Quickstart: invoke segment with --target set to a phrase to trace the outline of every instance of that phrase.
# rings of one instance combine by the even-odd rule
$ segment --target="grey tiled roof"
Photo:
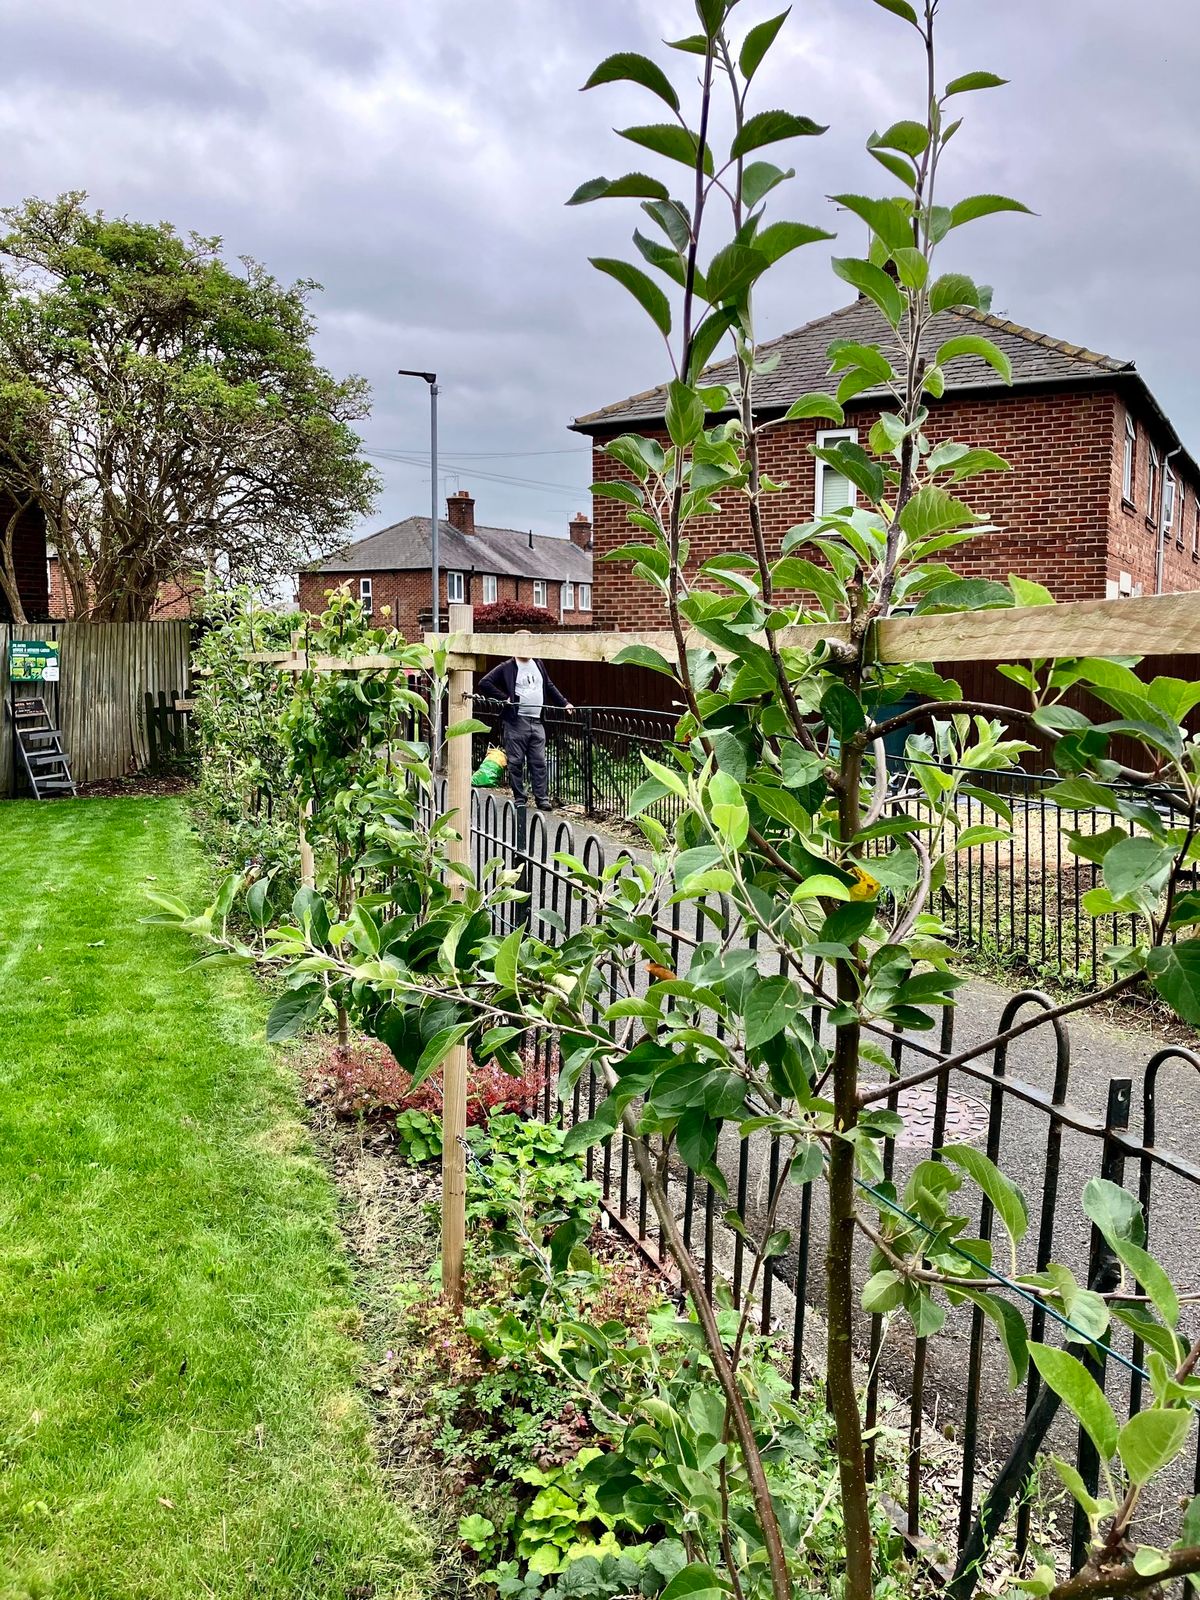
[[[530,534],[522,531],[477,525],[474,534],[462,535],[446,521],[439,521],[439,565],[446,570],[588,583],[592,578],[592,555],[566,538]],[[307,570],[332,574],[394,570],[423,570],[429,567],[431,555],[430,518],[413,516],[348,545],[344,551],[315,564]]]
[[[833,389],[826,349],[835,338],[879,345],[885,354],[896,355],[896,338],[873,302],[863,298],[760,346],[761,355],[778,354],[780,359],[773,371],[755,379],[756,413],[784,409],[803,393]],[[1134,375],[1134,365],[1050,337],[994,315],[965,310],[941,313],[930,321],[924,347],[931,355],[945,339],[964,333],[983,334],[1010,357],[1014,386],[1091,384],[1115,374]],[[577,418],[573,425],[579,432],[603,431],[614,425],[660,421],[664,414],[666,389],[660,386]],[[1002,377],[982,359],[974,356],[953,360],[946,372],[946,391],[1006,390]],[[712,384],[736,382],[736,363],[731,358],[706,368],[705,381]],[[858,397],[867,400],[884,391],[870,389]]]

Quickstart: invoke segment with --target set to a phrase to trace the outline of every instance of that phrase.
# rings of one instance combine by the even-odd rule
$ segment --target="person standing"
[[[538,809],[551,810],[546,753],[546,735],[542,712],[546,704],[560,708],[572,715],[574,708],[553,682],[542,662],[533,658],[513,657],[489,671],[477,684],[477,695],[503,702],[503,744],[513,797],[518,804],[527,803],[526,772]]]

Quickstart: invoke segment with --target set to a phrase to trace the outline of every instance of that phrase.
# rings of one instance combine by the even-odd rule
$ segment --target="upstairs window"
[[[464,603],[465,591],[464,574],[460,571],[448,571],[446,577],[447,604],[459,604]]]
[[[591,585],[587,583],[581,583],[578,587],[578,609],[581,611],[591,611]]]
[[[1125,419],[1125,431],[1122,476],[1122,493],[1124,501],[1134,505],[1135,487],[1136,442],[1136,426],[1131,415],[1127,413]]]
[[[534,580],[533,585],[533,605],[545,608],[547,605],[547,580]]]
[[[1200,492],[1198,490],[1196,499],[1192,538],[1192,553],[1193,559],[1200,560]]]
[[[832,464],[818,459],[816,463],[816,480],[815,513],[817,517],[827,516],[844,509],[854,507],[856,503],[856,489],[853,483]],[[857,442],[857,430],[818,431],[816,442],[819,448],[832,448],[842,441]]]
[[[575,610],[575,585],[571,582],[564,582],[562,586],[562,611],[565,612]]]
[[[1148,521],[1154,522],[1158,503],[1159,459],[1156,449],[1151,445],[1149,449],[1148,460],[1148,487],[1146,513]]]
[[[497,576],[490,574],[485,574],[482,578],[482,603],[489,605],[496,603],[498,591]]]
[[[359,599],[364,611],[369,617],[373,612],[373,579],[364,577],[359,580]]]
[[[1168,468],[1164,471],[1162,497],[1162,532],[1164,539],[1170,537],[1173,528],[1175,509],[1176,481],[1172,470]]]

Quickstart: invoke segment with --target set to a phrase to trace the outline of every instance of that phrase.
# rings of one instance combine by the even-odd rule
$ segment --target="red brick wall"
[[[47,560],[44,519],[40,511],[32,508],[24,513],[16,528],[13,546],[13,555],[18,589],[27,620],[41,621],[51,614],[48,599]],[[0,497],[0,516],[6,528],[13,504]],[[9,620],[9,612],[4,598],[0,594],[0,621]]]
[[[203,584],[198,580],[171,580],[161,585],[157,602],[152,611],[150,620],[173,620],[191,617],[197,608],[197,603],[203,592]],[[74,605],[70,590],[65,581],[60,561],[52,558],[49,562],[49,615],[56,620],[70,620],[74,615]]]
[[[1141,586],[1144,594],[1156,593],[1157,548],[1160,535],[1164,470],[1168,465],[1176,482],[1175,510],[1172,529],[1163,550],[1162,593],[1189,591],[1200,587],[1200,485],[1182,470],[1177,456],[1168,463],[1163,443],[1136,413],[1132,413],[1135,422],[1134,487],[1132,501],[1125,500],[1123,492],[1123,466],[1126,408],[1118,399],[1114,403],[1114,457],[1109,500],[1109,542],[1107,579],[1120,590]],[[1159,461],[1154,506],[1149,505],[1150,447],[1155,446]]]
[[[376,620],[383,622],[382,607],[390,607],[390,622],[411,642],[422,635],[421,613],[429,613],[430,579],[426,572],[383,570],[374,572],[334,573],[300,573],[297,602],[300,609],[315,614],[323,610],[327,593],[344,584],[348,585],[352,594],[358,597],[360,580],[365,577],[371,579],[373,611]],[[534,579],[498,576],[496,599],[534,603]],[[484,603],[482,575],[467,574],[465,600],[478,606]],[[547,582],[547,607],[557,619],[561,602],[561,584],[556,580]],[[571,627],[591,626],[592,613],[576,610],[565,613],[566,624]],[[439,586],[442,610],[448,605],[446,573],[443,568]]]
[[[973,508],[998,525],[998,532],[982,536],[964,551],[949,551],[947,562],[963,574],[1004,580],[1013,572],[1046,584],[1060,601],[1103,598],[1121,531],[1132,520],[1137,534],[1123,556],[1147,593],[1154,589],[1154,543],[1142,517],[1130,520],[1119,508],[1121,406],[1114,393],[1085,390],[988,398],[955,397],[933,407],[926,433],[933,443],[949,439],[994,450],[1009,462],[1012,471],[969,479],[961,491]],[[656,593],[632,576],[628,565],[604,563],[604,554],[632,537],[621,502],[597,498],[593,507],[596,571],[593,593],[595,622],[600,628],[653,628],[665,626],[664,610]],[[774,554],[789,527],[813,519],[817,465],[808,450],[824,423],[801,421],[770,430],[764,441],[763,468],[769,477],[788,486],[764,502],[769,548]],[[721,515],[691,525],[692,567],[716,553],[751,549],[744,509],[733,495]],[[1180,559],[1172,549],[1165,588],[1200,588],[1200,563],[1191,565],[1190,541],[1195,512],[1195,487],[1187,492],[1188,546]],[[862,409],[847,413],[847,426],[856,427],[863,445],[878,411]],[[624,476],[623,470],[595,448],[594,475],[597,481]],[[1115,481],[1118,507],[1112,507]]]

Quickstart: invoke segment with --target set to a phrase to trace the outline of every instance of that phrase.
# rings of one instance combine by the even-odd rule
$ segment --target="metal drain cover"
[[[937,1091],[933,1083],[917,1085],[901,1092],[897,1098],[896,1109],[905,1121],[905,1127],[896,1142],[899,1147],[913,1149],[930,1148],[934,1132]],[[984,1104],[972,1098],[948,1092],[945,1105],[943,1142],[982,1142],[987,1131],[988,1111]]]

